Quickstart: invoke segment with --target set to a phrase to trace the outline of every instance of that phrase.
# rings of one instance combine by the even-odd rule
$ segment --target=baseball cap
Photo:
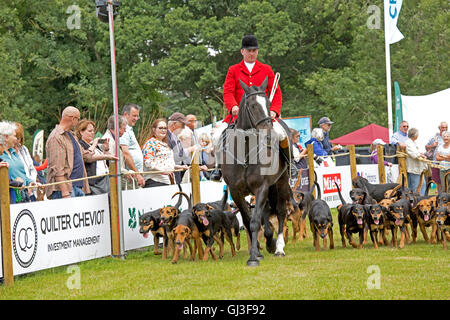
[[[323,124],[331,124],[335,123],[333,122],[327,117],[323,117],[319,120],[318,124],[320,125]]]
[[[385,145],[386,143],[381,139],[378,138],[376,139],[372,142],[372,145],[379,145],[377,144]]]
[[[183,114],[179,112],[175,112],[167,119],[170,121],[179,121],[185,124],[189,124],[184,115],[185,114]]]

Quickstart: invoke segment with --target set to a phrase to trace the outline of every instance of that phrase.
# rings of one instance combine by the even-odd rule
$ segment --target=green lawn
[[[385,299],[389,300],[410,299],[450,300],[448,288],[450,283],[450,259],[449,251],[444,251],[441,244],[433,245],[425,243],[420,232],[417,245],[407,245],[402,250],[385,247],[375,250],[370,240],[361,251],[350,247],[342,248],[336,215],[336,211],[332,209],[334,217],[335,250],[316,252],[313,248],[309,230],[309,238],[294,245],[290,243],[285,246],[286,258],[277,258],[263,250],[265,258],[257,268],[250,268],[245,265],[248,258],[245,233],[241,232],[242,248],[233,259],[227,245],[223,259],[218,261],[192,262],[181,258],[177,265],[171,265],[170,260],[162,261],[160,256],[154,256],[151,249],[130,252],[125,260],[110,258],[100,259],[79,263],[80,289],[69,289],[67,285],[73,275],[68,273],[67,266],[46,270],[15,278],[15,286],[8,288],[0,287],[0,299],[163,299],[168,300],[179,299],[196,300],[225,299],[295,299]],[[367,282],[373,287],[378,282],[371,281],[378,276],[379,289],[369,289]],[[369,267],[379,270],[379,274],[373,272]]]

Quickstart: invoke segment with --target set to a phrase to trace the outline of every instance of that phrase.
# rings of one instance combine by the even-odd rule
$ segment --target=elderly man
[[[408,139],[408,131],[409,125],[407,121],[402,121],[399,126],[399,131],[396,132],[391,136],[390,141],[391,144],[396,144],[403,148],[407,146],[405,144]]]
[[[323,117],[319,120],[318,124],[322,130],[323,132],[323,138],[322,142],[323,148],[327,153],[329,155],[331,155],[333,151],[335,151],[340,149],[343,148],[339,145],[332,146],[332,145],[329,139],[329,132],[331,129],[333,122],[327,117]]]
[[[46,154],[48,159],[47,178],[48,183],[60,182],[82,178],[87,176],[84,164],[84,161],[92,162],[93,152],[83,149],[77,140],[73,131],[78,123],[80,118],[80,112],[76,107],[68,106],[63,110],[60,122],[50,134],[46,143]],[[83,181],[69,182],[57,185],[51,185],[46,188],[46,194],[48,199],[53,199],[83,196],[90,192],[89,185],[87,180],[81,180]]]

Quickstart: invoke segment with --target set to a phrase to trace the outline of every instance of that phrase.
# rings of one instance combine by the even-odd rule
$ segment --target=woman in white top
[[[159,118],[153,122],[150,137],[144,145],[142,150],[144,161],[144,171],[160,171],[157,173],[149,173],[144,175],[145,183],[145,187],[161,186],[174,183],[174,175],[173,170],[182,169],[188,169],[188,165],[176,165],[174,159],[173,151],[169,146],[167,132],[168,128],[167,119]]]
[[[442,138],[443,136],[444,143],[439,146],[437,150],[436,157],[437,162],[438,161],[442,161],[439,164],[445,168],[440,170],[440,175],[441,181],[442,191],[447,191],[448,193],[448,188],[446,188],[445,183],[445,175],[449,173],[450,171],[450,131],[446,131],[442,133]],[[446,180],[450,180],[449,176]]]
[[[415,128],[411,128],[408,132],[408,138],[405,142],[407,155],[406,160],[408,186],[410,190],[415,191],[418,187],[420,183],[420,177],[422,172],[427,169],[428,166],[426,162],[420,160],[427,160],[424,154],[420,152],[419,148],[416,143],[418,137],[419,131]],[[419,193],[423,196],[425,192],[426,187],[426,183],[424,177],[422,180],[422,185]]]

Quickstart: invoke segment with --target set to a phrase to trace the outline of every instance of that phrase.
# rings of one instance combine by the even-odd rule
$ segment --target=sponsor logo
[[[37,251],[38,239],[38,231],[36,223],[32,213],[29,210],[25,209],[20,212],[15,221],[12,232],[12,242],[14,254],[16,259],[20,266],[24,268],[28,268],[32,263],[35,257]]]
[[[342,187],[341,182],[341,175],[340,173],[336,173],[334,174],[327,174],[323,175],[323,192],[324,194],[335,193],[337,192],[337,189],[334,183],[335,182],[337,183],[341,191]]]
[[[379,177],[375,174],[371,174],[366,172],[364,172],[360,171],[362,172],[357,172],[357,175],[362,177],[368,180],[368,182],[374,184],[379,183],[378,178]]]

